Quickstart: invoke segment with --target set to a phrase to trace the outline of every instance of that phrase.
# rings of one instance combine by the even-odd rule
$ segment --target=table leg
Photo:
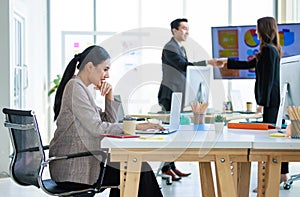
[[[138,192],[140,177],[141,167],[142,163],[142,159],[140,155],[129,155],[127,163],[126,176],[126,184],[124,184],[124,192],[123,197],[136,197],[138,196]]]
[[[216,158],[216,165],[218,176],[220,186],[220,190],[222,195],[222,197],[237,197],[237,194],[233,178],[231,173],[230,164],[230,160],[228,155],[217,155]]]
[[[273,156],[275,157],[270,156],[268,162],[267,168],[267,172],[266,187],[265,196],[279,197],[279,196],[280,184],[279,186],[280,180],[281,162],[281,157],[279,156]]]
[[[266,162],[262,161],[259,161],[258,164],[258,178],[257,195],[259,197],[264,197],[265,193],[265,188],[266,172],[266,166],[267,166]]]
[[[202,196],[205,197],[215,197],[214,183],[213,180],[211,167],[211,163],[209,162],[199,162],[200,179],[201,185]]]
[[[126,176],[127,162],[120,162],[120,196],[122,197],[124,195],[124,191]]]
[[[249,196],[250,179],[251,173],[251,163],[249,162],[241,162],[237,163],[237,195],[240,197],[244,197]]]

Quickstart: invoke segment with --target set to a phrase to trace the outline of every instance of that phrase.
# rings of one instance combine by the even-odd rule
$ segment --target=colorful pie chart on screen
[[[244,35],[244,41],[247,46],[251,47],[255,47],[259,45],[259,41],[257,37],[256,30],[254,29],[249,29]]]
[[[293,44],[295,40],[295,36],[294,32],[291,32],[290,29],[282,29],[282,31],[279,31],[279,35],[280,41],[281,46],[288,46]]]

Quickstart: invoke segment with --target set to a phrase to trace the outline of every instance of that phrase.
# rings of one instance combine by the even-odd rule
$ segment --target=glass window
[[[297,19],[296,17],[297,21],[295,22],[300,22],[300,1],[298,0],[296,2],[296,7],[295,5],[296,9],[296,13]]]
[[[71,61],[69,55],[66,60],[62,60],[63,48],[65,44],[63,40],[63,32],[93,31],[93,0],[84,0],[86,1],[78,0],[50,0],[50,10],[51,11],[50,18],[50,38],[51,46],[50,50],[51,56],[51,66],[50,64],[51,71],[50,82],[58,74],[62,74],[63,69],[67,65],[61,65],[65,62]]]
[[[104,31],[108,31],[119,32],[128,30],[138,28],[139,17],[138,12],[139,14],[139,0],[132,0],[128,1],[118,0],[97,0],[96,3],[96,27],[97,31],[103,32]]]
[[[256,25],[256,20],[259,18],[267,16],[274,16],[274,0],[263,0],[265,1],[257,0],[247,1],[235,0],[231,0],[232,2],[232,25]]]
[[[211,26],[226,26],[228,23],[228,1],[221,0],[199,1],[187,0],[186,9],[186,14],[189,21],[190,31],[190,37],[195,40],[198,44],[204,48],[207,53],[211,56],[212,49],[211,46]]]
[[[66,31],[92,31],[93,29],[93,0],[83,0],[85,1],[79,0],[52,0],[50,1],[51,5],[51,21],[50,19],[52,25],[53,31],[57,30],[57,31],[61,30]]]
[[[257,19],[262,17],[269,16],[273,16],[274,18],[274,1],[272,0],[267,0],[263,1],[259,0],[246,1],[236,0],[232,0],[232,25],[256,25],[257,21]],[[254,90],[254,84],[255,80],[232,80],[232,84],[231,89],[236,90],[240,90],[242,98],[241,98],[243,105],[244,109],[246,109],[246,102],[250,101],[251,102],[256,103],[255,101]]]
[[[63,51],[63,45],[70,43],[72,53],[76,43],[84,43],[84,47],[88,43],[96,42],[96,44],[102,44],[117,33],[139,28],[144,27],[149,27],[164,28],[169,31],[169,35],[160,36],[166,40],[161,42],[161,46],[168,42],[172,35],[170,31],[170,23],[173,19],[184,17],[189,20],[190,32],[190,37],[189,41],[196,45],[189,47],[189,42],[186,42],[189,61],[197,61],[210,58],[212,53],[211,42],[211,26],[224,26],[228,25],[231,18],[231,25],[255,25],[258,18],[265,16],[274,16],[274,0],[267,0],[263,1],[259,0],[248,1],[234,0],[227,1],[221,0],[200,1],[188,0],[131,0],[127,1],[115,0],[96,0],[96,13],[94,13],[94,0],[50,0],[51,19],[50,30],[51,52],[51,78],[62,72],[62,69],[69,60],[69,55]],[[142,49],[124,54],[111,63],[119,66],[112,67],[111,74],[112,79],[120,78],[121,73],[127,72],[138,65],[145,65],[153,63],[157,64],[161,64],[161,49]],[[255,80],[246,81],[239,83],[233,80],[229,87],[243,90],[248,82],[252,88]],[[241,92],[241,94],[254,98],[253,91]],[[92,36],[94,29],[94,22],[96,25],[96,37]],[[84,35],[78,38],[79,33],[89,32],[89,35]],[[224,86],[226,89],[227,81],[223,79]],[[66,60],[62,60],[62,54],[66,56]],[[131,40],[126,39],[122,46]],[[67,40],[75,36],[75,40]],[[231,2],[231,9],[229,7],[229,2]],[[63,35],[67,35],[63,41]],[[232,9],[232,13],[228,12]],[[243,84],[242,87],[238,84]]]
[[[170,24],[171,21],[177,18],[183,17],[183,0],[150,0],[141,0],[141,26],[144,27],[156,27],[169,28]]]

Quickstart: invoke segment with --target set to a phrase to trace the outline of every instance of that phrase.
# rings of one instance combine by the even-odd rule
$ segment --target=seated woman
[[[122,123],[116,123],[117,119],[117,111],[120,104],[118,101],[114,101],[111,85],[104,80],[109,77],[110,61],[110,56],[104,48],[95,45],[87,48],[81,53],[76,55],[68,64],[56,93],[55,99],[54,110],[57,127],[53,138],[50,143],[49,156],[58,156],[75,153],[97,150],[100,148],[101,134],[114,134],[123,133],[123,127]],[[100,172],[100,160],[95,156],[84,157],[65,160],[58,160],[50,163],[50,173],[51,177],[59,186],[71,189],[81,189],[93,186],[98,179]],[[161,197],[162,195],[155,176],[151,168],[148,163],[143,163],[140,178],[139,192],[138,197]],[[107,167],[103,185],[120,185],[120,172],[119,170],[120,164],[111,162]],[[100,94],[105,97],[105,111],[95,105],[93,97],[87,86],[93,84]],[[142,123],[136,125],[137,129],[163,129],[159,124]],[[110,196],[114,196],[119,197],[121,192],[117,189],[111,189]],[[77,66],[79,70],[78,74],[74,75]],[[92,194],[87,196],[94,196]]]

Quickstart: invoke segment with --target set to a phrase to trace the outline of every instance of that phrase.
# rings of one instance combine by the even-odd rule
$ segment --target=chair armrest
[[[44,151],[45,150],[48,150],[49,149],[49,145],[45,145],[47,146],[43,146]]]
[[[25,152],[32,152],[39,151],[39,147],[34,147],[30,148],[24,149],[18,151],[18,153]],[[43,150],[48,150],[49,149],[49,145],[45,146],[43,146]]]
[[[49,158],[49,159],[44,162],[42,162],[42,165],[45,166],[49,164],[51,162],[57,160],[61,160],[75,158],[90,156],[95,155],[101,155],[103,160],[106,160],[108,156],[108,151],[106,150],[97,150],[95,151],[83,152],[71,154],[66,155],[62,156],[53,156]]]

